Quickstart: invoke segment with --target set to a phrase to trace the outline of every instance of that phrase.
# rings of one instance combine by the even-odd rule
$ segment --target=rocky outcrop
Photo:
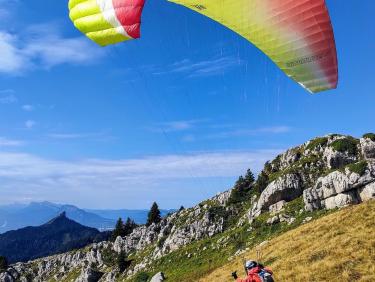
[[[346,152],[340,152],[333,149],[334,148],[327,146],[329,147],[326,147],[324,152],[323,155],[324,160],[326,163],[328,168],[331,169],[335,169],[340,168],[346,165],[357,161],[358,159],[356,155],[353,155]]]
[[[103,275],[103,273],[99,271],[95,270],[91,268],[87,268],[82,270],[80,276],[74,281],[77,282],[98,282],[101,278]]]
[[[375,160],[375,142],[369,138],[362,138],[360,139],[361,151],[365,159],[370,160]]]
[[[317,209],[331,209],[361,202],[370,199],[374,194],[373,187],[375,180],[375,168],[374,164],[368,164],[366,171],[364,175],[360,175],[347,169],[344,171],[335,171],[323,177],[319,178],[314,187],[306,189],[303,194],[306,209],[311,211]]]
[[[287,202],[292,200],[302,195],[303,191],[303,184],[301,178],[298,174],[287,174],[270,183],[266,188],[261,194],[257,202],[249,212],[249,218],[251,222],[255,218],[259,216],[262,212],[270,210],[274,210],[276,204],[281,201]]]

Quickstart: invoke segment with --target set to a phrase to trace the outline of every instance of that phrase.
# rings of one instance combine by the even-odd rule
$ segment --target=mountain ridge
[[[306,223],[323,217],[349,205],[354,205],[375,198],[375,134],[367,134],[359,139],[345,135],[334,134],[313,139],[288,150],[266,163],[255,182],[250,174],[239,178],[233,188],[201,203],[191,208],[177,211],[162,219],[161,223],[138,227],[127,237],[117,237],[115,242],[100,242],[83,249],[34,261],[32,265],[39,269],[36,279],[47,280],[52,278],[58,281],[83,281],[92,272],[100,272],[102,277],[100,281],[142,281],[139,277],[149,277],[162,270],[170,281],[197,281],[212,271],[257,246],[288,231],[293,230]],[[120,254],[125,254],[131,262],[129,267],[121,274],[117,268],[116,262]],[[12,267],[19,277],[29,274],[31,264],[17,264]],[[60,264],[64,264],[64,271],[57,271]],[[370,227],[374,229],[374,225],[366,225]]]
[[[25,261],[36,258],[64,252],[83,247],[97,240],[107,239],[108,235],[99,232],[97,229],[84,226],[66,217],[66,213],[62,212],[60,215],[39,226],[31,226],[16,230],[0,234],[0,254],[6,257],[11,262]]]

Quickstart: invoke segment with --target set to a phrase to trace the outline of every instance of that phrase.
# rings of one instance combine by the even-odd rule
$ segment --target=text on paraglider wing
[[[293,61],[289,62],[286,63],[287,67],[296,67],[296,66],[305,64],[314,62],[320,60],[324,59],[324,58],[329,56],[329,53],[326,52],[326,53],[319,54],[307,57],[301,58],[298,59]]]

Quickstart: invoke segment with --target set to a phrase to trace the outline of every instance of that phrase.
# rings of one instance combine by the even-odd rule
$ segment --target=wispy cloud
[[[30,112],[35,110],[35,107],[32,105],[23,105],[22,108],[25,112],[26,111]]]
[[[32,69],[39,68],[43,68],[48,69],[61,64],[89,64],[98,60],[104,55],[104,50],[97,47],[88,40],[83,37],[75,38],[69,38],[62,35],[58,26],[54,24],[50,24],[35,25],[30,27],[24,32],[14,34],[7,31],[0,31],[0,73],[15,74],[19,74]]]
[[[25,123],[25,127],[28,129],[32,129],[36,124],[37,123],[33,120],[27,120]]]
[[[236,67],[243,65],[243,61],[239,60],[237,57],[231,56],[224,56],[222,57],[214,58],[210,60],[197,61],[195,62],[189,59],[185,59],[170,65],[165,70],[161,71],[154,71],[154,74],[179,73],[186,74],[186,76],[191,78],[196,77],[214,76],[215,75],[221,74]]]
[[[5,90],[0,90],[0,104],[9,104],[16,103],[18,100],[16,96],[14,94],[14,90],[10,89],[3,89]],[[0,44],[1,46],[1,41]]]
[[[264,127],[253,129],[234,129],[223,131],[212,133],[205,136],[204,138],[211,139],[230,138],[234,137],[255,136],[259,136],[269,134],[282,134],[290,132],[293,128],[286,126],[276,126],[272,127]]]
[[[47,134],[47,137],[55,139],[63,139],[61,140],[70,139],[79,139],[92,138],[99,137],[103,137],[106,135],[103,133],[49,133],[51,134]]]
[[[207,122],[209,120],[203,119],[193,119],[191,120],[180,120],[165,122],[156,123],[153,127],[149,128],[151,131],[158,132],[168,132],[185,131],[193,128],[199,125]]]
[[[10,139],[4,137],[0,137],[0,147],[15,147],[24,145],[24,142],[22,141]]]
[[[2,185],[0,192],[0,199],[15,199],[29,197],[33,199],[47,199],[56,198],[66,200],[69,195],[71,202],[78,194],[87,195],[81,198],[82,202],[90,195],[99,197],[95,200],[100,201],[102,196],[112,195],[128,195],[133,194],[139,199],[158,192],[154,189],[165,189],[165,184],[171,187],[171,183],[175,183],[173,189],[165,192],[169,194],[173,192],[179,193],[181,184],[189,180],[194,181],[198,179],[210,179],[228,177],[235,177],[241,174],[249,167],[258,172],[265,162],[278,154],[279,150],[257,150],[259,151],[235,152],[209,152],[184,155],[173,155],[151,156],[142,158],[114,160],[102,159],[89,159],[73,161],[64,161],[47,159],[24,153],[10,153],[0,152],[0,178]],[[193,183],[192,188],[197,188],[201,187],[199,183]],[[217,187],[217,189],[224,189],[229,187]],[[122,205],[126,204],[126,198]]]

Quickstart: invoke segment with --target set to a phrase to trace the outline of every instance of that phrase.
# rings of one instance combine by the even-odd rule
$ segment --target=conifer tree
[[[159,223],[161,220],[161,216],[160,211],[156,202],[154,202],[148,214],[148,217],[146,225],[149,226],[154,223]]]
[[[124,229],[123,233],[124,235],[122,236],[126,236],[130,235],[137,226],[137,224],[133,221],[135,220],[133,220],[128,217],[124,225]]]
[[[121,237],[125,236],[124,233],[124,224],[122,219],[120,218],[119,218],[116,223],[115,229],[112,232],[111,240],[114,241],[115,241],[118,236],[122,236]]]

